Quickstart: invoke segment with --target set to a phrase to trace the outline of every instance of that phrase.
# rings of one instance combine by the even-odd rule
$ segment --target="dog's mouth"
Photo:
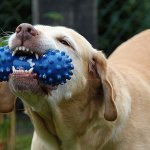
[[[30,49],[23,46],[18,47],[14,48],[12,55],[13,57],[14,55],[21,56],[26,56],[35,57],[36,59],[40,59],[39,58],[42,54],[37,51],[33,50]]]
[[[9,84],[11,88],[15,93],[19,92],[20,93],[26,93],[45,94],[50,94],[51,91],[57,88],[53,86],[43,84],[39,79],[37,74],[35,73],[33,73],[33,69],[34,63],[32,62],[30,62],[30,67],[28,69],[23,67],[16,67],[16,69],[14,65],[12,68],[12,74],[10,74],[9,79]],[[17,47],[13,50],[12,55],[20,58],[24,58],[25,57],[29,59],[30,60],[34,59],[33,58],[38,60],[42,55],[42,54],[30,49],[23,46],[19,46],[21,47]]]

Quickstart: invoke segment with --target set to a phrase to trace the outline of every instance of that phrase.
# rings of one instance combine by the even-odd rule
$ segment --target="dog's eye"
[[[63,44],[63,45],[70,46],[69,42],[66,41],[62,39],[59,39],[59,42]]]

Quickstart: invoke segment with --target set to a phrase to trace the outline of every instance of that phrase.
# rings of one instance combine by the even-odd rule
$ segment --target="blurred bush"
[[[99,49],[103,49],[107,54],[108,55],[120,44],[130,38],[130,37],[143,30],[150,27],[150,16],[149,12],[150,8],[150,1],[146,0],[140,1],[142,0],[128,0],[124,1],[116,0],[109,1],[111,0],[97,0],[98,8],[98,33],[97,44]],[[1,35],[0,36],[6,36],[12,33],[7,31],[15,31],[16,26],[20,24],[21,23],[26,22],[31,23],[31,0],[1,0],[0,11],[0,31]],[[60,15],[53,12],[54,13],[45,14],[51,18],[60,19],[64,19]]]
[[[0,33],[5,32],[11,31],[15,31],[16,26],[17,26],[21,23],[25,22],[29,22],[30,24],[31,20],[31,0],[1,0],[0,3],[1,3],[0,6]]]
[[[116,0],[109,1],[111,0],[97,0],[98,6],[98,37],[97,41],[99,49],[104,49],[105,51],[108,55],[120,44],[128,39],[132,36],[141,31],[145,29],[150,28],[150,12],[149,14],[150,8],[150,1],[146,0],[140,1],[142,0],[128,0],[124,1]]]

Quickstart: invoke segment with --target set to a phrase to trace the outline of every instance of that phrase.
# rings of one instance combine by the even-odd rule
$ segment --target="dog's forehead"
[[[93,50],[93,47],[92,46],[84,37],[74,30],[66,27],[60,26],[52,26],[38,25],[33,26],[40,32],[50,38],[60,38],[58,37],[68,39],[75,49],[79,51],[80,53],[82,52],[87,53],[87,51],[89,51]]]
[[[61,26],[52,27],[54,26],[52,26],[38,25],[33,26],[39,31],[45,34],[50,34],[52,36],[69,36],[69,37],[73,36],[77,36],[77,33],[73,30],[72,29]]]

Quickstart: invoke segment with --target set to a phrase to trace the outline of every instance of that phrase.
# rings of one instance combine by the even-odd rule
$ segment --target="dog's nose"
[[[37,34],[38,36],[38,33],[36,29],[30,24],[26,23],[23,23],[19,25],[16,29],[16,33],[17,39],[18,37],[21,41],[25,41],[31,39],[31,38],[36,36]]]

